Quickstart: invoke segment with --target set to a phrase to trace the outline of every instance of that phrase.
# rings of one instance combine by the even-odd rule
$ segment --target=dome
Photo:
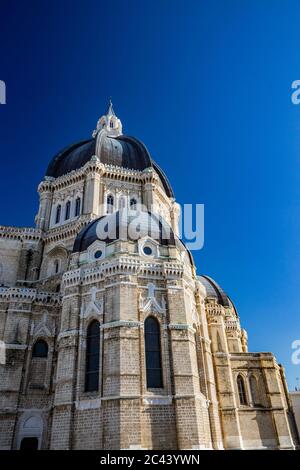
[[[98,218],[91,222],[80,231],[75,240],[73,248],[73,253],[85,251],[97,240],[103,241],[107,243],[110,243],[116,240],[130,240],[135,241],[141,238],[148,236],[157,241],[160,245],[169,246],[175,246],[175,236],[170,226],[161,218],[149,212],[128,211],[122,210]]]
[[[169,197],[174,197],[172,189],[166,176],[156,163],[152,159],[146,146],[139,140],[133,137],[127,136],[122,134],[122,126],[120,120],[116,117],[111,104],[106,114],[99,119],[96,130],[93,133],[93,138],[75,143],[65,148],[52,158],[46,172],[46,176],[56,178],[78,169],[85,165],[95,154],[103,164],[116,166],[132,170],[137,170],[142,171],[148,168],[152,168],[157,172],[166,193]]]
[[[225,307],[231,307],[235,308],[232,303],[228,296],[224,291],[218,284],[218,283],[208,276],[207,276],[202,275],[197,277],[197,278],[204,286],[206,290],[207,296],[208,297],[216,299],[218,303]]]

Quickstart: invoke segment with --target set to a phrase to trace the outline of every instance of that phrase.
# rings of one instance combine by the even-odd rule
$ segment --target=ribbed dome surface
[[[81,252],[87,250],[89,246],[97,240],[103,241],[109,243],[121,239],[127,239],[135,241],[138,239],[148,236],[157,241],[161,245],[170,246],[175,246],[175,236],[170,226],[161,218],[149,212],[143,212],[137,213],[134,211],[117,211],[117,212],[103,216],[91,222],[79,232],[74,243],[73,252]]]
[[[220,304],[225,307],[229,307],[233,306],[229,298],[222,288],[211,278],[207,276],[202,275],[197,277],[200,281],[205,287],[206,289],[207,297],[215,298],[218,302]]]
[[[147,149],[143,143],[136,138],[123,135],[117,136],[112,136],[106,135],[101,138],[100,155],[96,154],[103,164],[112,165],[134,170],[143,170],[151,167],[155,169],[159,176],[165,191],[169,197],[174,197],[172,189],[166,176],[156,163],[152,159]],[[85,165],[96,153],[96,148],[97,138],[78,142],[67,147],[57,154],[51,161],[45,175],[56,178],[78,169]]]

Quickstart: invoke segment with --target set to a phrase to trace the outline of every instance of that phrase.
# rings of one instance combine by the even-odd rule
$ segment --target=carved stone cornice
[[[238,322],[234,320],[226,320],[225,323],[225,329],[228,331],[235,331],[240,330],[240,326]]]
[[[168,406],[172,403],[173,399],[173,397],[168,395],[169,396],[163,396],[165,395],[160,396],[150,395],[144,395],[143,398],[143,404],[148,405],[153,405],[157,406],[157,405],[161,406],[164,405],[168,405]]]
[[[45,178],[38,186],[38,192],[40,195],[45,192],[53,192],[53,184],[54,178],[50,177],[45,177]]]
[[[0,287],[0,299],[4,299],[7,301],[26,300],[32,302],[40,303],[45,304],[45,303],[52,304],[61,304],[61,295],[57,293],[45,292],[39,292],[35,289],[28,288],[4,287]]]
[[[187,324],[180,324],[172,323],[168,325],[168,329],[173,330],[187,330],[193,333],[196,333],[196,331],[191,325]]]
[[[43,233],[40,229],[28,227],[22,227],[4,226],[0,226],[0,238],[11,239],[16,239],[22,241],[38,241],[42,239]]]
[[[222,316],[225,317],[225,312],[223,307],[219,304],[218,304],[216,300],[212,299],[209,299],[205,301],[205,311],[206,309],[207,316],[212,318],[214,317],[218,317]]]
[[[164,265],[164,274],[166,278],[175,277],[181,278],[182,277],[184,272],[184,268],[183,263],[179,262],[165,262]]]
[[[134,328],[138,328],[142,326],[143,324],[142,322],[126,320],[118,320],[120,321],[116,321],[108,323],[102,324],[100,327],[100,329],[108,329],[121,327]]]
[[[141,260],[133,256],[127,255],[117,258],[105,260],[100,264],[68,271],[63,274],[62,281],[63,287],[70,287],[80,283],[84,285],[103,280],[106,276],[125,275],[123,274],[134,275],[147,275],[156,276],[161,279],[172,278],[180,279],[182,275],[183,271],[182,263],[172,262],[174,263],[165,262],[161,263],[157,262],[149,262]]]
[[[40,303],[45,304],[45,303],[61,305],[61,300],[62,299],[61,294],[56,293],[42,292],[36,292],[35,300],[34,298],[35,303]]]
[[[67,339],[71,337],[77,337],[79,333],[79,330],[77,329],[73,329],[71,330],[67,330],[63,331],[58,334],[57,341],[59,341],[63,339],[67,338]]]
[[[82,227],[88,223],[96,218],[96,216],[90,215],[82,215],[76,220],[64,225],[50,229],[45,232],[40,229],[28,227],[20,227],[4,226],[0,226],[0,238],[24,241],[39,241],[43,240],[47,243],[54,241],[59,241],[63,239],[76,237]]]
[[[111,180],[116,180],[133,183],[144,183],[142,184],[152,183],[159,188],[159,177],[155,170],[151,167],[141,171],[112,165],[108,165],[101,163],[98,157],[94,156],[82,167],[77,170],[74,170],[66,174],[54,179],[47,177],[42,181],[38,187],[38,191],[40,194],[45,191],[56,191],[86,179],[86,177],[92,173],[100,175]]]
[[[88,223],[96,218],[96,216],[90,215],[82,215],[77,219],[67,224],[62,225],[58,227],[53,228],[44,233],[43,240],[44,238],[45,243],[49,243],[55,241],[59,241],[65,239],[76,237],[80,230]]]

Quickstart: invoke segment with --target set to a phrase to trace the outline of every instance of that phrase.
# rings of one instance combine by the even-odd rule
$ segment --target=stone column
[[[142,204],[147,208],[150,212],[153,204],[153,195],[154,187],[153,183],[149,182],[143,186],[142,197]]]
[[[200,326],[201,336],[200,340],[202,344],[202,348],[204,373],[205,382],[207,390],[207,397],[209,401],[209,408],[210,426],[213,448],[220,450],[224,449],[222,435],[221,422],[219,412],[219,404],[217,396],[216,385],[211,347],[211,341],[209,337],[208,327],[207,323],[204,300],[205,292],[202,291],[202,297],[200,290],[200,285],[196,296],[196,304],[198,313],[200,320]]]
[[[171,218],[171,226],[173,231],[175,235],[179,236],[179,224],[180,208],[179,204],[174,201],[172,207],[171,214],[170,212]]]
[[[67,450],[72,449],[73,445],[72,439],[73,433],[73,421],[75,404],[76,382],[78,365],[77,361],[78,355],[79,327],[80,301],[79,288],[73,287],[74,290],[70,289],[66,289],[66,294],[73,294],[64,299],[62,307],[61,326],[57,341],[58,347],[57,370],[55,379],[56,385],[55,390],[51,437],[50,448],[54,450]]]
[[[50,181],[45,181],[41,183],[38,189],[40,196],[40,203],[39,210],[38,214],[36,218],[36,225],[38,229],[44,230],[48,230],[50,223],[51,209],[52,205],[53,193],[52,187]]]
[[[186,307],[184,288],[181,280],[176,282],[172,281],[167,283],[169,318],[170,323],[169,327],[171,338],[171,351],[174,387],[174,393],[178,449],[198,449],[210,447],[209,436],[207,436],[205,423],[208,423],[208,416],[207,403],[206,399],[200,390],[200,386],[197,362],[197,357],[194,336],[195,332],[188,320],[189,314]]]
[[[140,376],[141,372],[140,341],[140,325],[138,318],[137,277],[124,274],[109,278],[108,286],[105,293],[105,308],[103,329],[103,394],[102,405],[103,427],[103,449],[120,449],[141,448],[141,423]]]
[[[101,179],[100,181],[99,192],[99,216],[102,216],[106,214],[106,211],[104,197],[104,183]]]
[[[243,443],[238,414],[238,407],[234,384],[229,352],[226,338],[224,316],[224,309],[216,303],[207,304],[206,308],[208,325],[212,342],[212,346],[214,367],[217,389],[217,394],[219,402],[223,431],[225,449],[243,449]],[[218,345],[217,334],[222,344]],[[221,345],[222,351],[219,350]]]
[[[92,172],[87,175],[85,183],[84,201],[83,206],[83,214],[90,214],[95,216],[99,216],[100,193],[100,173]]]
[[[18,429],[18,420],[21,413],[19,409],[24,383],[24,376],[26,360],[28,352],[28,342],[30,321],[32,306],[32,298],[30,294],[18,297],[18,305],[13,297],[7,299],[5,318],[5,326],[0,338],[5,344],[5,364],[1,365],[0,392],[0,399],[3,407],[0,413],[0,449],[5,450],[10,450],[16,448]],[[32,290],[32,296],[34,296],[34,292]]]
[[[284,388],[282,382],[280,369],[274,357],[271,360],[267,358],[265,360],[262,356],[262,365],[264,370],[266,390],[270,403],[272,409],[271,414],[272,412],[273,421],[277,437],[279,449],[294,449],[295,447],[292,437],[287,413],[288,409],[288,404],[285,399]]]

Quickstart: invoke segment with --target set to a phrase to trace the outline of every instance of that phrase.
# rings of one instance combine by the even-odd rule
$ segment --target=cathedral
[[[39,206],[34,228],[0,226],[0,449],[105,449],[178,450],[219,449],[297,449],[299,442],[283,368],[270,352],[248,352],[246,331],[241,328],[239,315],[232,301],[216,281],[205,275],[197,275],[192,255],[180,239],[178,230],[180,210],[167,177],[140,140],[123,134],[122,125],[110,102],[107,111],[98,121],[91,138],[67,146],[52,159],[38,188]]]

